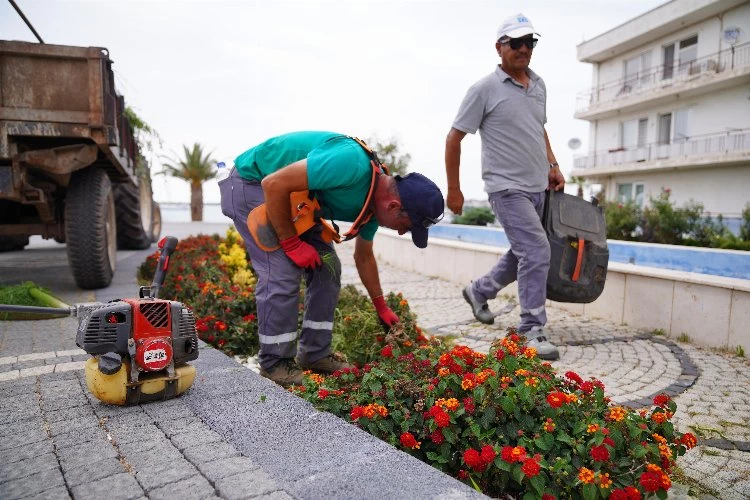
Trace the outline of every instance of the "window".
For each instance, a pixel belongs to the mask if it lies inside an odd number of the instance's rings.
[[[690,111],[687,107],[665,114],[659,116],[658,144],[668,144],[672,142],[684,142],[689,139],[689,117]]]
[[[648,127],[648,118],[641,118],[622,122],[621,125],[621,142],[620,146],[624,148],[636,148],[644,147],[646,144]]]
[[[651,60],[651,52],[647,51],[624,61],[623,77],[624,83],[621,93],[629,92],[639,86],[648,84],[650,79],[649,75]]]
[[[643,207],[644,199],[644,183],[624,183],[622,184],[617,184],[617,201],[622,204],[632,201],[639,207]]]
[[[693,64],[692,64],[697,58],[697,50],[698,36],[696,35],[684,40],[679,43],[679,69],[681,73],[687,72],[692,75],[691,71]]]
[[[680,41],[663,47],[663,60],[662,79],[664,80],[673,78],[674,74],[675,62],[677,62],[679,74],[692,74],[693,67],[693,63],[697,58],[698,35],[694,35]]]

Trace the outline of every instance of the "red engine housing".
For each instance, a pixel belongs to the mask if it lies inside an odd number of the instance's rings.
[[[172,323],[170,301],[151,298],[144,298],[140,299],[122,299],[132,306],[133,327],[132,334],[136,350],[135,363],[145,371],[155,371],[164,370],[173,360],[172,335]]]

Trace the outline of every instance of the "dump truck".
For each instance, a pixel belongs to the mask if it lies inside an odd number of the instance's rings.
[[[125,110],[125,100],[116,90],[109,52],[105,48],[68,46],[0,40],[0,251],[22,250],[34,234],[66,244],[69,266],[77,285],[85,290],[108,287],[115,271],[117,249],[146,249],[160,237],[161,221],[159,206],[154,202],[148,165],[141,155]]]

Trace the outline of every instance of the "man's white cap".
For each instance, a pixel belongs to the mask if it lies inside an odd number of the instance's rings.
[[[538,33],[535,33],[533,26],[528,18],[523,13],[519,13],[504,20],[498,30],[497,35],[497,40],[507,36],[510,38],[518,38],[526,35],[533,34],[540,36]]]

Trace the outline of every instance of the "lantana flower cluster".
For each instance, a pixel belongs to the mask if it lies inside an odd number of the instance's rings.
[[[249,265],[243,243],[235,229],[231,228],[227,232],[226,237],[199,235],[180,240],[170,259],[168,272],[160,292],[160,298],[180,301],[192,309],[196,320],[196,327],[199,338],[230,354],[253,355],[258,351],[257,322],[257,311],[254,292],[255,278]],[[139,281],[143,284],[151,283],[159,256],[158,251],[147,258],[138,271]]]
[[[668,395],[656,395],[653,406],[639,411],[611,404],[601,381],[584,378],[572,371],[558,375],[549,363],[539,361],[534,350],[523,346],[523,338],[512,332],[492,345],[488,355],[461,345],[451,346],[420,331],[402,296],[391,294],[387,300],[396,313],[404,316],[403,329],[386,335],[372,330],[370,356],[360,367],[315,379],[307,378],[304,385],[290,390],[313,403],[319,409],[331,412],[491,496],[513,495],[543,498],[598,498],[635,499],[655,495],[664,498],[671,487],[670,475],[677,457],[696,445],[695,435],[676,433],[670,421],[677,407]],[[350,330],[358,327],[349,321]]]

